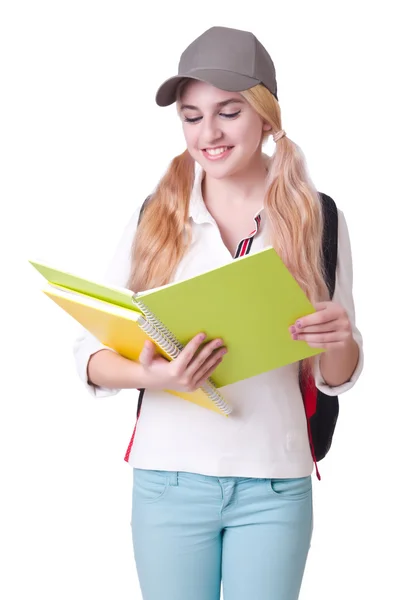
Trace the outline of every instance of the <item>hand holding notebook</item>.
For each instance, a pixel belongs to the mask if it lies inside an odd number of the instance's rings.
[[[176,359],[170,362],[157,353],[155,344],[148,341],[145,342],[139,361],[146,373],[147,380],[144,387],[157,390],[170,389],[182,392],[192,392],[202,386],[211,375],[214,369],[219,365],[226,350],[222,344],[222,340],[218,338],[203,345],[206,338],[205,334],[198,334],[191,340],[187,344]]]

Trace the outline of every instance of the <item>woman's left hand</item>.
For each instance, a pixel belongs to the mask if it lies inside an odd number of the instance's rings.
[[[326,301],[313,304],[317,312],[298,319],[289,329],[293,340],[306,341],[308,345],[314,348],[322,348],[326,350],[333,350],[340,349],[349,344],[352,338],[352,329],[349,318],[345,309],[340,305],[332,301]]]

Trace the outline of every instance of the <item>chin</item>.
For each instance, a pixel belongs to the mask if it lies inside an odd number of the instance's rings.
[[[220,179],[224,178],[229,177],[237,173],[244,166],[237,164],[235,160],[231,161],[227,160],[218,163],[216,162],[213,163],[204,159],[202,156],[196,158],[196,160],[200,165],[207,175],[214,179]]]

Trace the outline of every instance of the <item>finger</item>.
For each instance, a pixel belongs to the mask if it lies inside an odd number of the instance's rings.
[[[211,375],[221,362],[222,362],[223,356],[222,356],[217,359],[217,360],[210,368],[206,370],[200,379],[196,381],[195,385],[194,383],[196,389],[200,387],[209,379]]]
[[[297,341],[304,341],[310,344],[314,344],[312,343],[323,345],[323,344],[334,343],[345,342],[348,336],[347,332],[341,331],[332,331],[334,332],[322,333],[307,333],[297,335]]]
[[[300,318],[296,320],[293,325],[297,327],[297,329],[302,329],[313,325],[330,322],[340,317],[343,311],[339,305],[333,302],[328,301],[314,304],[314,305],[318,310],[315,312]]]
[[[298,334],[331,332],[336,330],[336,325],[337,320],[333,320],[325,323],[320,323],[302,328],[298,328],[294,325],[289,328],[290,334]]]
[[[193,378],[197,372],[207,361],[211,357],[215,351],[223,345],[223,340],[217,338],[208,343],[197,353],[188,366],[186,370],[186,375]]]
[[[338,316],[333,313],[334,312],[330,313],[330,311],[322,311],[313,313],[304,317],[297,319],[293,325],[297,330],[297,331],[305,329],[311,326],[317,326],[322,324],[326,324],[336,320]]]
[[[307,344],[313,348],[320,348],[329,351],[336,350],[344,347],[344,342],[340,342],[320,343],[316,343],[312,342]]]
[[[151,342],[147,340],[146,340],[144,344],[143,348],[139,356],[139,362],[144,366],[148,366],[152,363],[155,353],[155,345]]]
[[[179,355],[173,362],[173,367],[179,372],[183,372],[187,367],[195,355],[200,346],[203,342],[206,337],[204,333],[200,333],[191,339],[186,345]]]
[[[195,384],[199,381],[203,379],[204,377],[208,377],[208,373],[213,371],[218,362],[222,360],[227,351],[225,348],[221,348],[213,353],[200,368],[196,371],[192,377],[192,379]]]

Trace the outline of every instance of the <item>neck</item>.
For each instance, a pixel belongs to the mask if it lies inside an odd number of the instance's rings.
[[[203,198],[209,208],[216,200],[216,204],[220,204],[227,203],[228,206],[238,207],[249,204],[253,207],[258,208],[258,203],[263,202],[269,159],[267,155],[262,154],[243,171],[221,179],[216,179],[212,178],[206,174],[203,178],[202,187]]]

